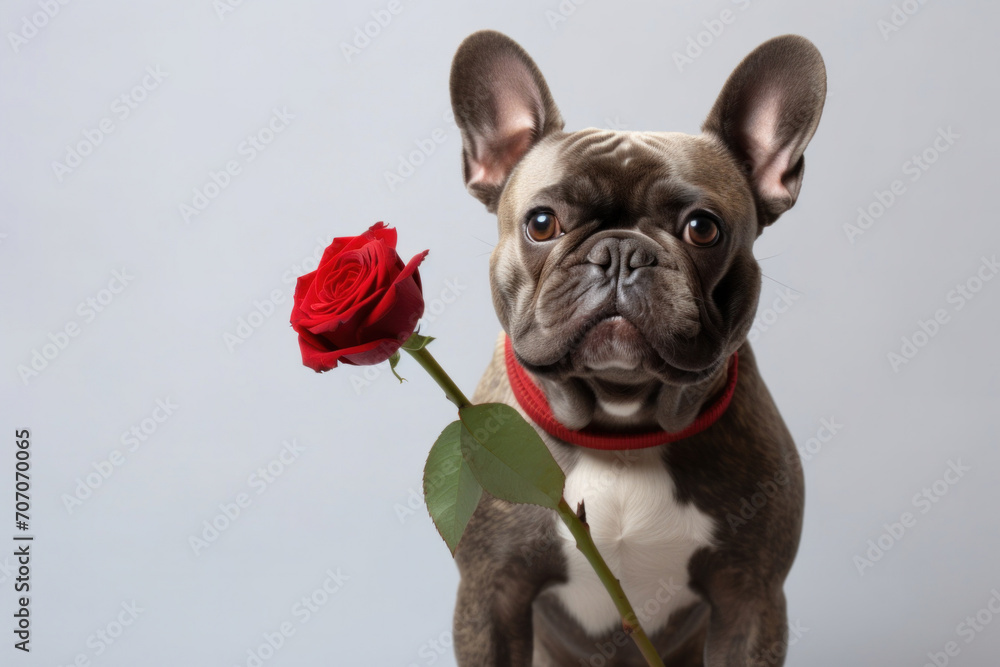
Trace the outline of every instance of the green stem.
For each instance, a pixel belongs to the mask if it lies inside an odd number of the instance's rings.
[[[447,398],[460,409],[473,405],[470,401],[439,364],[425,347],[418,350],[409,350],[404,347],[403,349],[411,355],[428,373],[444,391]]]
[[[621,586],[620,582],[611,571],[599,552],[590,535],[589,529],[569,506],[563,497],[559,502],[557,511],[562,521],[566,524],[576,541],[578,549],[582,552],[597,574],[600,580],[611,596],[622,619],[624,632],[631,637],[650,667],[664,667],[664,663],[644,631]]]
[[[568,505],[562,497],[557,508],[557,512],[576,540],[577,547],[584,555],[609,593],[622,618],[623,631],[632,638],[650,667],[664,667],[662,660],[645,633],[620,584],[600,554],[589,533],[589,529]],[[460,409],[471,406],[471,402],[424,346],[416,351],[403,347],[429,374],[444,391],[447,398]]]

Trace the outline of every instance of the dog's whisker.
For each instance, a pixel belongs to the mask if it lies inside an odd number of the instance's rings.
[[[774,279],[767,275],[762,273],[763,277],[794,292],[798,294],[804,294],[804,292],[791,287],[775,279]]]

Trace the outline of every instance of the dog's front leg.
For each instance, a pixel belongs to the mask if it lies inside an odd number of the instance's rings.
[[[464,573],[459,588],[453,626],[455,653],[459,667],[531,667],[533,644],[531,599],[524,593],[511,595],[518,583],[501,579],[498,572],[489,572],[487,568],[480,568],[478,572]]]
[[[735,590],[731,596],[719,596],[713,604],[705,648],[705,667],[780,667],[784,664],[787,647],[787,620],[784,593],[780,590],[764,594],[756,600],[741,599]]]
[[[562,559],[554,526],[556,520],[552,511],[532,505],[511,505],[485,495],[469,524],[455,554],[461,578],[455,611],[453,631],[456,658],[460,667],[531,667],[533,643],[533,601],[545,585],[560,578]]]

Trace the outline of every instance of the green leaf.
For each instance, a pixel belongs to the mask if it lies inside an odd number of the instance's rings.
[[[565,475],[536,431],[515,409],[505,404],[494,403],[469,406],[458,411],[463,427],[461,435],[461,451],[481,486],[496,497],[510,502],[531,504],[556,509],[564,491]]]
[[[438,530],[453,555],[469,521],[477,506],[483,491],[462,455],[461,442],[462,423],[456,420],[445,428],[432,447],[425,466],[423,484],[427,508]]]
[[[396,371],[396,367],[400,360],[401,354],[397,351],[390,357],[389,361],[390,365],[390,369],[394,375],[399,381],[401,384],[406,380]]]
[[[402,346],[402,348],[408,351],[418,351],[422,349],[435,339],[429,336],[423,336],[416,333],[413,333]]]

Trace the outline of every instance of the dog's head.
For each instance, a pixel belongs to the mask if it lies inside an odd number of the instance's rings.
[[[760,292],[760,271],[752,253],[754,239],[797,200],[804,168],[803,153],[819,122],[826,91],[825,67],[818,50],[798,35],[775,38],[755,49],[732,73],[698,135],[589,129],[568,133],[541,73],[523,49],[501,33],[483,30],[464,40],[453,61],[450,84],[453,109],[462,134],[464,178],[469,191],[499,217],[499,239],[490,262],[494,305],[519,361],[543,381],[556,417],[573,429],[590,424],[602,394],[652,401],[655,416],[663,428],[674,427],[675,406],[656,406],[656,386],[704,383],[717,373],[750,330]]]

